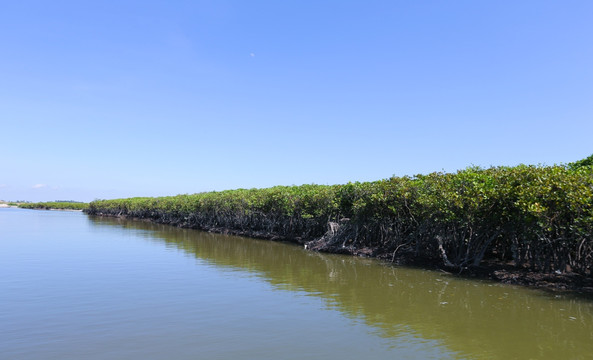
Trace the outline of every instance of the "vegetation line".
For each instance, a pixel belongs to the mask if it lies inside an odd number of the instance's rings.
[[[131,217],[184,227],[246,235],[255,237],[296,241],[313,250],[382,257],[393,260],[422,259],[460,271],[492,262],[509,264],[515,268],[539,272],[571,273],[591,279],[593,266],[593,156],[568,165],[499,167],[483,168],[473,167],[453,173],[435,173],[410,177],[394,177],[379,181],[328,186],[322,185],[280,186],[264,189],[244,189],[154,198],[136,198],[92,201],[84,211],[88,214]]]
[[[19,203],[18,206],[20,208],[32,209],[49,210],[83,210],[88,208],[89,204],[81,202],[68,202],[64,201],[62,202],[48,202],[26,203]]]

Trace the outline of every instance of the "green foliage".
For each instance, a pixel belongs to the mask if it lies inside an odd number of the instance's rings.
[[[75,202],[39,202],[37,203],[21,203],[17,205],[21,208],[32,209],[43,209],[47,210],[51,209],[68,210],[84,210],[88,208],[89,203]]]
[[[574,170],[578,169],[582,167],[589,167],[593,166],[593,154],[588,157],[584,159],[568,164],[569,168],[573,169]]]
[[[440,259],[447,265],[459,268],[480,264],[486,257],[542,271],[569,270],[590,276],[593,266],[593,166],[520,166],[515,167],[469,168],[453,173],[434,173],[412,177],[394,177],[379,181],[328,186],[320,185],[280,186],[264,189],[243,189],[156,198],[138,198],[92,201],[86,211],[91,214],[123,215],[186,227],[220,230],[227,229],[260,237],[293,239],[304,241],[318,239],[326,234],[330,222],[341,224],[343,231],[339,240],[342,247],[369,247],[385,252],[404,251],[412,256]]]

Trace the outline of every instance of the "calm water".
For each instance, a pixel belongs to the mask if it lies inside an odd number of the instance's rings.
[[[312,253],[291,245],[180,229],[141,222],[87,217],[81,213],[14,209],[0,209],[0,359],[301,359],[305,358],[330,359],[593,359],[593,300],[496,284],[456,279],[436,272],[390,267],[371,260]]]

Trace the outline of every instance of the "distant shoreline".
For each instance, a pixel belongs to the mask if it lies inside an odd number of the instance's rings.
[[[23,208],[16,206],[7,206],[10,207],[19,208],[23,209],[32,210],[38,210],[57,211],[66,211],[77,212],[81,212],[84,210],[78,209],[71,209],[53,208]]]
[[[45,210],[68,211],[83,211],[83,209],[81,208],[53,207],[48,207],[45,205],[49,203],[21,203],[16,205],[12,205],[8,203],[0,203],[0,208],[19,208],[24,209],[41,210]],[[70,205],[69,202],[66,206]],[[86,206],[86,203],[83,204]]]
[[[31,209],[44,210],[61,210],[80,211],[88,207],[88,203],[78,202],[55,201],[53,202],[24,203],[18,205],[19,208]]]

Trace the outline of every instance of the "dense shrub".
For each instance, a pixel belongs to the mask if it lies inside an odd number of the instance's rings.
[[[212,230],[229,230],[253,236],[288,239],[303,242],[322,239],[326,250],[333,251],[338,247],[353,253],[353,249],[370,248],[382,253],[392,252],[442,261],[445,265],[458,268],[479,265],[485,259],[508,262],[540,271],[572,271],[589,276],[593,267],[593,167],[588,165],[577,166],[570,164],[566,166],[529,166],[480,168],[473,167],[453,173],[435,173],[410,177],[394,177],[380,181],[328,186],[317,185],[281,186],[265,189],[244,189],[156,198],[137,198],[93,201],[86,211],[90,214],[131,216],[179,226]]]
[[[70,210],[83,210],[87,208],[89,204],[80,202],[39,202],[37,203],[21,203],[17,205],[21,208],[32,209],[43,209],[47,210],[51,209]]]
[[[579,168],[589,166],[593,166],[593,153],[592,155],[584,159],[568,164],[569,167],[574,170]]]

